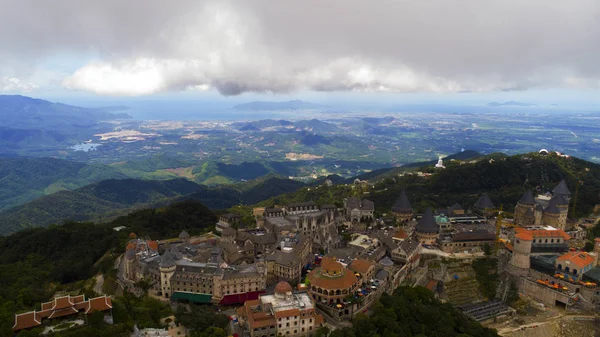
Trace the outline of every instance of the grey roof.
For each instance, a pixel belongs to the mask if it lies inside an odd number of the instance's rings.
[[[175,266],[175,262],[172,255],[170,251],[169,251],[162,256],[159,263],[159,267],[163,268],[167,268]]]
[[[171,257],[175,260],[179,260],[183,258],[182,253],[181,253],[176,245],[171,245],[170,251],[171,255]]]
[[[412,212],[412,208],[405,191],[406,190],[402,190],[400,195],[391,209],[393,212],[402,213],[410,213]]]
[[[374,210],[374,203],[371,201],[367,199],[363,199],[362,201],[361,208],[363,210]]]
[[[572,195],[568,188],[564,179],[559,182],[559,184],[552,190],[553,194],[560,194],[568,196]]]
[[[125,256],[126,259],[131,260],[135,258],[135,251],[132,249],[130,249],[126,251]]]
[[[399,245],[400,248],[409,255],[411,254],[418,249],[419,245],[419,242],[416,240],[403,240]]]
[[[179,238],[182,239],[186,239],[190,237],[189,233],[187,231],[183,230],[179,235]]]
[[[286,265],[300,264],[300,259],[297,254],[293,253],[295,252],[286,253],[279,250],[275,250],[272,254],[265,258],[269,261],[275,261],[277,264]]]
[[[519,201],[519,203],[523,204],[527,204],[531,205],[535,204],[535,201],[532,193],[531,190],[527,190],[524,194]]]
[[[560,214],[561,211],[560,210],[557,206],[557,200],[554,198],[552,198],[547,206],[544,211],[551,214]]]
[[[487,193],[483,193],[474,206],[478,209],[491,209],[495,208],[495,207]]]
[[[222,216],[228,219],[234,219],[241,218],[241,216],[237,214],[232,213],[228,213]]]
[[[320,207],[323,209],[336,209],[337,207],[335,205],[331,204],[325,204]]]
[[[556,205],[568,205],[569,203],[566,199],[563,194],[556,194],[551,200],[552,203],[552,200],[556,200],[554,201]]]
[[[462,206],[458,203],[456,203],[450,207],[449,208],[448,210],[451,211],[461,210],[463,209]]]
[[[379,264],[386,267],[393,266],[394,264],[394,263],[389,257],[385,256],[384,258],[379,261]]]
[[[355,197],[351,197],[347,199],[346,204],[346,208],[351,209],[372,210],[374,210],[374,203],[371,201],[366,199],[360,200],[359,198]]]
[[[386,280],[389,276],[389,272],[383,269],[381,269],[375,274],[374,279],[381,280]]]
[[[425,233],[438,233],[439,231],[439,226],[436,222],[433,216],[433,213],[431,208],[427,208],[427,209],[424,214],[423,214],[416,227],[416,231],[418,232]]]
[[[235,235],[237,231],[234,229],[230,227],[225,227],[224,229],[223,227],[222,234],[224,236]]]
[[[268,244],[272,244],[277,242],[277,239],[274,233],[270,233],[262,235],[257,235],[251,234],[250,239],[253,243],[258,244],[263,244],[261,245]]]

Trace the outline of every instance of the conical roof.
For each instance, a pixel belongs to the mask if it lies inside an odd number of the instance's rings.
[[[170,251],[169,251],[163,255],[159,263],[159,267],[162,268],[167,268],[175,266],[175,262]]]
[[[566,199],[563,194],[557,194],[550,200],[555,200],[555,204],[558,205],[568,205],[569,203]]]
[[[190,237],[189,233],[187,231],[183,230],[179,235],[179,238],[182,239],[186,239]]]
[[[392,205],[392,210],[393,212],[402,213],[410,213],[412,212],[412,208],[407,196],[405,190],[402,190],[400,195],[393,206]]]
[[[487,193],[483,193],[474,206],[478,209],[494,209],[495,207]]]
[[[384,258],[379,261],[379,264],[386,267],[393,266],[394,264],[394,263],[389,257],[385,256]]]
[[[566,196],[570,196],[571,194],[571,193],[568,188],[564,179],[560,181],[560,182],[552,191],[554,195],[561,194]]]
[[[425,233],[438,233],[439,231],[439,227],[435,221],[432,210],[431,208],[427,208],[427,209],[424,214],[423,214],[416,227],[416,231],[418,232]]]
[[[171,255],[171,257],[175,260],[179,260],[183,258],[182,253],[181,253],[176,245],[171,245],[170,251]]]
[[[532,193],[531,190],[527,190],[519,201],[519,203],[524,204],[532,205],[535,204],[535,201]]]
[[[548,213],[554,214],[558,214],[560,213],[560,209],[557,206],[557,200],[556,198],[552,198],[547,206],[544,211]]]

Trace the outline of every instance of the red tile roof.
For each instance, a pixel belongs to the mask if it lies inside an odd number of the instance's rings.
[[[567,233],[560,229],[556,230],[545,230],[543,229],[529,230],[526,228],[518,227],[514,229],[517,234],[525,234],[529,235],[532,239],[535,238],[552,238],[561,237],[565,240],[569,240],[570,236]]]
[[[89,313],[96,311],[103,311],[108,310],[112,308],[112,302],[111,298],[106,296],[101,296],[103,297],[99,297],[91,299],[90,299],[88,303],[89,303],[87,308],[85,312],[86,314]]]
[[[374,268],[374,263],[368,260],[364,259],[355,259],[349,264],[348,269],[353,270],[351,271],[357,272],[362,274],[366,274],[373,266]]]
[[[30,328],[36,326],[41,325],[41,318],[39,321],[37,317],[36,318],[36,314],[34,311],[30,312],[15,315],[15,323],[13,326],[13,330],[20,330]]]
[[[407,235],[403,228],[401,228],[393,235],[393,239],[402,240],[408,238],[408,233]]]
[[[584,268],[584,267],[594,263],[594,257],[585,252],[572,251],[574,252],[569,252],[561,256],[556,259],[558,261],[568,261],[573,264],[580,268]]]
[[[288,317],[299,316],[300,314],[300,310],[298,309],[291,309],[287,310],[284,310],[275,312],[275,317],[276,319]]]

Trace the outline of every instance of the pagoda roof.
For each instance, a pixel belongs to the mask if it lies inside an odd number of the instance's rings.
[[[393,206],[392,207],[392,211],[394,212],[403,213],[407,213],[412,212],[412,207],[410,203],[406,194],[405,190],[402,190],[400,195]]]
[[[523,204],[527,204],[531,205],[535,204],[535,200],[531,191],[532,190],[527,190],[523,195],[519,201],[519,203]]]
[[[431,208],[427,208],[427,209],[420,219],[416,227],[416,231],[418,232],[425,233],[438,233],[439,231],[439,226],[436,222],[433,216],[433,213]]]
[[[491,209],[495,208],[495,207],[487,193],[483,193],[474,206],[479,209]]]
[[[554,195],[559,194],[570,196],[571,194],[566,184],[566,182],[564,179],[559,182],[559,183],[552,191]]]

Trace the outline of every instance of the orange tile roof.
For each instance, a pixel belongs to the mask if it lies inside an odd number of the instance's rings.
[[[532,241],[533,239],[533,237],[528,233],[519,233],[515,235],[515,239],[516,238],[527,241]]]
[[[316,315],[315,316],[315,322],[317,325],[325,323],[324,322],[324,317],[322,315],[318,314]]]
[[[365,274],[373,267],[374,267],[374,263],[368,260],[364,259],[355,259],[349,264],[348,268],[353,271],[358,273]]]
[[[248,317],[248,324],[252,329],[257,328],[265,327],[267,326],[276,325],[276,318],[271,315],[264,312],[260,312],[256,313],[251,313]]]
[[[569,252],[561,256],[556,259],[558,261],[570,261],[570,263],[575,265],[580,268],[584,268],[584,267],[594,263],[594,257],[585,252],[572,251],[574,252]]]
[[[74,304],[70,296],[67,296],[63,297],[55,298],[53,307],[50,309],[55,310],[63,309],[65,308],[72,307]]]
[[[433,290],[437,284],[437,281],[433,280],[430,280],[426,285],[425,287],[430,290],[433,291]]]
[[[34,311],[30,312],[29,312],[21,314],[17,314],[15,317],[15,324],[14,324],[12,329],[16,331],[16,330],[20,330],[30,328],[36,326],[41,325],[41,320],[38,320]]]
[[[87,308],[85,312],[86,314],[91,312],[98,311],[103,311],[108,310],[112,308],[112,302],[111,298],[106,296],[101,296],[103,297],[99,297],[91,299],[90,299],[88,303],[89,303]]]
[[[322,258],[321,265],[321,269],[329,273],[337,272],[338,275],[343,269],[343,265],[337,261],[335,257],[332,257],[326,256]]]
[[[322,272],[321,267],[315,269],[308,274],[308,279],[310,284],[323,289],[330,290],[341,290],[346,289],[351,287],[358,281],[357,278],[352,271],[345,270],[335,276],[323,275]]]
[[[158,242],[156,241],[149,241],[147,242],[149,249],[156,251],[158,251]]]
[[[526,233],[533,238],[541,238],[539,237],[550,238],[561,237],[565,239],[569,241],[570,237],[567,233],[560,229],[556,230],[547,230],[541,229],[529,230],[525,228],[519,227],[515,228],[515,233],[521,234]]]
[[[408,233],[407,235],[403,228],[400,228],[393,236],[394,239],[402,240],[408,238]]]
[[[46,302],[41,304],[41,306],[42,312],[43,310],[47,310],[51,309],[54,304],[54,302],[52,301],[50,302]]]
[[[65,308],[57,310],[53,310],[51,314],[48,317],[49,319],[67,316],[74,314],[75,314],[78,312],[75,308],[71,307],[67,307],[69,308]]]
[[[513,251],[513,247],[514,248],[512,243],[510,242],[506,242],[505,245],[508,250]]]
[[[276,319],[288,317],[299,316],[300,314],[300,310],[298,309],[287,309],[289,310],[284,310],[275,312],[275,317]]]

